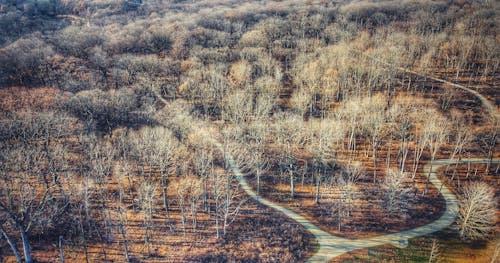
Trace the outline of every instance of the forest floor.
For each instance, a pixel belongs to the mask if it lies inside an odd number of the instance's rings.
[[[268,200],[256,194],[254,190],[250,187],[237,167],[233,167],[243,188],[251,197],[260,202],[286,214],[288,216],[301,224],[315,236],[318,241],[319,248],[313,257],[308,260],[310,262],[324,262],[350,251],[387,244],[402,248],[407,247],[410,240],[422,236],[431,234],[445,229],[455,222],[456,217],[455,212],[458,207],[458,201],[455,194],[455,190],[450,190],[447,185],[437,177],[437,170],[442,167],[454,164],[469,163],[485,163],[491,161],[487,159],[472,158],[468,159],[442,159],[427,163],[424,167],[423,171],[425,176],[429,176],[431,183],[435,186],[439,193],[446,201],[444,213],[437,220],[433,220],[432,223],[395,233],[365,238],[349,239],[331,235],[328,231],[333,232],[331,229],[332,224],[322,224],[318,227],[315,223],[325,223],[318,220],[318,215],[306,217],[300,214],[303,209],[303,202],[289,202],[294,200],[283,200],[284,193],[277,196],[281,198],[272,198],[276,201],[282,201],[281,205]],[[460,84],[453,83],[449,81],[433,76],[426,76],[417,72],[403,68],[396,68],[398,70],[441,83],[444,88],[460,89],[476,97],[481,103],[484,109],[488,112],[495,123],[499,120],[500,116],[498,113],[496,105],[493,105],[487,98],[477,91]],[[272,187],[271,191],[266,191],[275,197],[280,187],[276,185],[276,182],[271,182]],[[293,208],[290,203],[298,203],[298,207]],[[493,161],[497,164],[500,160],[496,159]],[[365,236],[373,234],[364,232]],[[386,66],[391,66],[386,63],[381,62]],[[313,214],[319,209],[313,209]],[[305,192],[312,193],[311,189]],[[313,222],[308,218],[314,218]],[[358,229],[358,233],[364,233]],[[312,200],[311,195],[308,199]],[[296,191],[300,192],[300,188]]]
[[[439,189],[439,191],[446,201],[446,208],[442,216],[438,219],[426,225],[395,233],[365,238],[350,239],[332,235],[322,229],[303,216],[282,206],[257,195],[251,187],[247,183],[244,177],[235,164],[233,164],[232,168],[244,190],[251,197],[261,203],[277,210],[283,213],[302,225],[316,237],[319,247],[314,256],[308,259],[308,262],[324,262],[330,260],[347,252],[364,248],[378,246],[388,244],[403,248],[408,246],[408,240],[440,231],[448,227],[454,223],[456,217],[455,212],[458,207],[458,201],[454,193],[437,177],[436,172],[440,168],[451,164],[467,162],[474,163],[482,163],[490,161],[486,159],[476,159],[475,158],[458,160],[442,159],[434,161],[432,166],[428,164],[424,166],[424,173],[428,175],[432,184]],[[500,162],[500,160],[495,160],[495,163]]]
[[[407,248],[396,248],[390,245],[386,245],[362,249],[344,254],[332,260],[332,262],[428,262],[433,241],[438,243],[440,257],[444,262],[459,263],[474,263],[493,262],[492,257],[498,244],[498,236],[489,240],[481,241],[464,241],[460,239],[456,230],[450,228],[422,237],[409,240],[409,244]],[[485,181],[489,184],[495,186],[498,196],[500,192],[500,181],[498,177],[498,170],[499,164],[491,166],[487,174],[485,172],[486,164],[456,164],[449,167],[443,166],[438,173],[439,179],[444,182],[449,189],[455,192],[459,185],[469,181],[474,181],[478,180]],[[500,231],[500,222],[497,221],[497,231]],[[500,212],[496,211],[499,217]]]
[[[368,257],[367,262],[374,262],[391,253],[399,253],[404,258],[420,257],[407,251],[429,244],[429,238],[438,238],[443,248],[453,251],[452,246],[463,247],[462,256],[473,262],[484,262],[483,258],[477,256],[477,247],[487,254],[492,250],[492,242],[462,245],[456,235],[445,229],[454,220],[449,213],[456,201],[453,194],[444,194],[447,204],[443,215],[444,201],[440,196],[441,184],[438,178],[433,182],[437,187],[431,187],[425,199],[415,199],[413,203],[422,205],[410,211],[407,218],[398,218],[381,223],[381,215],[372,215],[381,209],[371,209],[368,200],[364,200],[366,209],[353,216],[354,220],[343,226],[342,231],[338,231],[335,223],[330,214],[331,207],[325,206],[318,210],[313,203],[314,191],[308,186],[297,186],[297,202],[290,202],[286,185],[277,183],[268,178],[263,188],[269,187],[264,196],[273,200],[269,201],[256,195],[250,187],[254,182],[239,176],[242,188],[251,198],[244,203],[226,238],[222,241],[215,239],[213,229],[209,231],[192,231],[182,232],[182,226],[177,224],[175,233],[171,232],[165,224],[165,218],[159,217],[154,219],[153,254],[150,258],[144,258],[145,251],[142,215],[130,205],[129,209],[131,241],[131,255],[135,261],[164,262],[195,261],[253,261],[264,262],[287,261],[298,261],[314,254],[310,261],[323,262],[338,255],[342,255],[336,260],[359,262]],[[57,90],[56,89],[20,89],[15,92],[5,89],[5,93],[16,94],[15,103],[7,104],[6,96],[0,96],[5,107],[22,108],[35,104],[41,109],[47,108],[46,104],[54,104],[54,98],[68,96]],[[110,262],[124,262],[123,243],[119,232],[112,233],[112,240],[108,242],[93,240],[88,246],[91,261]],[[58,262],[58,248],[55,241],[38,240],[34,237],[34,256],[41,262]],[[464,86],[436,78],[429,79],[450,85],[474,96],[480,100],[485,109],[498,118],[497,107],[476,91]],[[68,261],[84,261],[81,245],[68,244],[65,248],[65,255]],[[476,177],[469,172],[465,176],[459,172],[453,185],[445,181],[452,192],[456,192],[454,184]],[[417,176],[416,189],[422,189],[425,176],[425,172]],[[451,163],[441,159],[433,169],[435,171]],[[200,224],[210,224],[214,223],[207,217],[200,217]],[[369,189],[371,179],[361,183],[360,189]],[[408,241],[398,242],[410,239],[409,248],[395,248],[387,243],[404,247]],[[173,209],[172,214],[179,223],[180,211]],[[498,176],[489,176],[489,180],[498,186]],[[424,238],[416,238],[436,231],[441,231]],[[51,99],[46,101],[36,100],[37,96]],[[443,176],[450,177],[449,171],[438,177],[444,180]],[[14,262],[14,258],[6,258],[4,262]],[[315,247],[310,246],[315,243],[314,236],[319,244]],[[459,165],[463,171],[469,165]],[[402,231],[416,226],[420,226],[409,231]],[[119,224],[115,221],[110,223],[116,227]],[[343,254],[353,250],[359,250],[349,254]],[[480,170],[484,167],[473,164]],[[45,96],[48,91],[53,96]],[[498,171],[491,168],[494,175]],[[391,231],[392,234],[380,235]],[[370,196],[369,190],[364,195]],[[263,227],[256,228],[255,224]],[[115,215],[110,218],[119,218]]]
[[[177,199],[175,186],[177,178],[173,177],[169,180],[168,198],[170,202],[169,207],[169,218],[168,220],[159,197],[154,202],[154,214],[150,227],[150,246],[151,254],[147,257],[146,235],[144,214],[137,204],[137,196],[126,194],[124,200],[127,240],[119,228],[121,224],[119,211],[122,206],[117,198],[120,179],[124,183],[125,193],[132,192],[145,178],[132,174],[130,182],[115,172],[108,179],[107,192],[111,194],[107,197],[106,208],[94,207],[91,217],[100,218],[96,222],[108,222],[108,227],[97,225],[93,227],[92,236],[86,239],[87,257],[84,250],[83,240],[80,236],[75,238],[79,243],[63,241],[65,262],[113,262],[126,262],[125,253],[125,243],[128,239],[128,248],[131,262],[274,262],[300,262],[311,256],[314,251],[314,237],[299,224],[282,214],[247,197],[235,181],[236,194],[234,202],[240,204],[239,213],[234,216],[234,221],[228,226],[226,236],[222,235],[222,226],[220,226],[221,237],[217,239],[214,216],[214,209],[208,212],[198,206],[197,227],[194,227],[193,218],[188,212],[185,228],[182,223],[180,206]],[[60,262],[59,248],[57,239],[58,235],[70,235],[78,230],[72,228],[77,224],[78,216],[74,216],[72,225],[68,225],[66,229],[59,229],[47,237],[33,237],[33,257],[39,262]],[[0,251],[1,262],[10,263],[17,262],[9,252],[2,256],[3,247]],[[82,178],[71,177],[75,180],[83,180]],[[219,167],[218,172],[223,173],[223,169]],[[172,229],[167,222],[172,223]]]

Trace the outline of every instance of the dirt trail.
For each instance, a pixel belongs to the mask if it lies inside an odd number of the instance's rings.
[[[263,204],[281,212],[301,225],[307,230],[314,235],[318,243],[318,251],[306,262],[326,262],[342,254],[359,249],[388,244],[398,247],[407,247],[409,239],[422,236],[445,229],[455,222],[458,205],[458,200],[454,193],[442,182],[438,178],[436,175],[439,168],[447,165],[459,163],[485,163],[491,160],[485,159],[471,158],[469,159],[443,159],[435,160],[431,163],[427,163],[423,168],[423,172],[429,176],[429,181],[435,186],[446,201],[446,208],[442,216],[438,219],[426,225],[395,233],[366,238],[351,239],[335,236],[330,234],[311,222],[303,216],[257,195],[246,181],[237,164],[231,159],[230,167],[242,188],[250,197]],[[495,106],[478,92],[464,86],[434,77],[426,76],[414,71],[396,66],[396,69],[423,77],[449,85],[469,92],[478,98],[494,118],[498,120],[499,116]],[[167,104],[157,90],[153,90],[162,102]],[[494,159],[492,163],[500,163],[500,159]],[[379,61],[380,63],[393,67],[385,62]]]
[[[319,249],[307,262],[326,262],[344,253],[359,249],[388,244],[398,247],[407,247],[409,239],[418,237],[442,230],[455,222],[458,205],[458,200],[454,193],[445,185],[440,181],[436,175],[439,168],[447,165],[458,163],[485,163],[489,161],[488,159],[480,159],[473,158],[469,159],[456,160],[444,159],[435,160],[431,167],[430,163],[426,164],[423,169],[425,174],[429,174],[430,182],[435,186],[446,201],[446,210],[440,218],[426,225],[395,233],[366,238],[350,239],[332,235],[321,229],[303,216],[257,195],[246,181],[237,164],[232,162],[230,167],[236,176],[242,188],[250,197],[263,204],[281,212],[294,220],[314,235],[318,243]],[[494,159],[493,163],[500,163],[500,159]]]
[[[436,175],[438,169],[443,166],[459,163],[485,163],[491,161],[487,159],[470,158],[458,160],[444,159],[434,160],[434,162],[426,164],[422,171],[429,176],[429,181],[435,186],[446,201],[446,208],[442,216],[438,219],[426,225],[395,233],[366,238],[352,239],[345,238],[332,235],[324,231],[301,215],[257,195],[247,183],[237,165],[233,161],[231,168],[237,177],[242,187],[249,196],[259,202],[280,211],[300,224],[315,236],[319,247],[315,254],[306,262],[326,262],[342,254],[359,249],[388,244],[398,247],[407,247],[409,239],[422,236],[445,229],[455,222],[458,208],[458,201],[455,195],[444,183],[440,181]],[[499,119],[499,115],[495,106],[488,100],[478,92],[459,84],[454,83],[438,78],[430,76],[426,76],[412,70],[396,67],[395,69],[443,83],[469,92],[479,99],[487,111],[491,114],[496,124]],[[381,61],[377,61],[389,67],[393,66]],[[500,159],[496,159],[491,162],[500,163]]]
[[[435,81],[460,89],[470,93],[480,100],[483,106],[496,120],[496,121],[500,120],[500,115],[497,110],[496,106],[494,105],[487,99],[477,91],[467,87],[460,84],[454,83],[447,80],[432,76],[422,74],[413,70],[401,67],[396,67],[388,63],[375,58],[370,56],[365,55],[361,53],[363,55],[385,66],[386,67],[396,69],[396,70],[408,73]]]

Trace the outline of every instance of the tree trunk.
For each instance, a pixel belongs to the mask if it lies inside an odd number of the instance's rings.
[[[147,211],[144,211],[143,217],[144,215],[145,233],[145,245],[147,249],[147,255],[148,259],[151,255],[150,242],[150,223],[148,220],[147,215]]]
[[[390,168],[390,164],[392,156],[392,137],[390,137],[389,146],[388,152],[386,156],[386,170],[389,170]]]
[[[224,214],[223,229],[223,235],[226,236],[227,232],[228,221],[229,217],[229,211],[230,207],[229,206],[230,204],[226,201]]]
[[[319,171],[317,171],[316,178],[316,190],[315,203],[318,204],[319,204],[320,189],[321,185],[321,175]]]
[[[208,182],[208,177],[205,173],[203,177],[202,176],[203,184],[203,204],[204,210],[208,213],[206,214],[210,214],[210,207],[208,201],[208,187],[207,180]]]
[[[492,148],[491,146],[488,152],[488,160],[487,165],[485,170],[485,174],[487,175],[489,174],[489,170],[491,166],[493,159],[493,152],[495,147],[495,143],[493,143]]]
[[[256,173],[257,181],[257,194],[260,195],[260,169],[257,169]]]
[[[186,219],[187,221],[186,217],[185,212],[186,214],[185,210],[185,206],[184,202],[180,202],[179,207],[180,205],[181,211],[181,221],[183,228],[183,233],[185,237],[186,234]]]
[[[403,138],[403,140],[400,147],[400,151],[402,156],[401,155],[400,166],[400,171],[403,172],[404,170],[407,157],[409,150],[408,143],[406,138]]]
[[[88,254],[87,241],[85,235],[85,230],[83,226],[82,217],[81,213],[79,223],[81,233],[83,240],[83,245],[85,258],[85,262],[88,263],[89,263]]]
[[[341,208],[339,207],[337,212],[338,216],[338,231],[341,231],[341,223],[342,221]]]
[[[422,195],[423,196],[425,196],[428,190],[429,185],[430,181],[430,176],[432,172],[434,157],[435,156],[432,156],[430,166],[429,171],[427,175],[426,183],[424,191]]]
[[[218,239],[220,238],[219,221],[219,205],[217,201],[216,200],[215,207],[215,211],[216,209],[215,213],[216,229],[216,238]]]
[[[120,231],[122,236],[124,240],[124,245],[126,262],[130,262],[129,250],[128,245],[128,237],[126,227],[126,220],[123,220],[123,218],[120,221]],[[120,213],[123,213],[123,211],[120,211]],[[123,217],[123,215],[121,216]]]
[[[162,194],[164,207],[166,215],[166,222],[172,232],[174,229],[172,224],[170,221],[169,209],[168,198],[167,190],[168,190],[167,180],[165,175],[163,171],[162,174]]]
[[[191,212],[193,228],[193,232],[196,233],[197,227],[197,215],[196,200],[192,199],[194,200],[191,200]]]
[[[2,233],[2,234],[7,241],[17,261],[17,262],[21,263],[22,261],[22,259],[15,243],[10,237],[7,233],[2,224],[0,224],[0,230]]]
[[[415,177],[418,169],[418,167],[420,160],[422,152],[417,150],[414,161],[413,173],[412,177],[413,181]]]
[[[376,180],[376,174],[377,168],[376,163],[377,165],[377,147],[376,142],[374,142],[373,149],[373,154],[372,152],[373,160],[373,181],[375,184]]]
[[[295,194],[294,189],[294,182],[293,173],[290,169],[289,173],[290,175],[290,184],[291,190],[290,188],[291,194],[291,198],[294,198]]]
[[[226,236],[227,232],[228,221],[229,217],[231,201],[231,181],[230,174],[228,171],[229,166],[227,166],[226,171],[226,179],[225,192],[224,211],[223,230],[223,235]]]
[[[32,263],[33,261],[31,256],[29,240],[24,228],[21,224],[17,223],[16,224],[19,229],[22,239],[24,253],[25,261],[27,263]]]
[[[64,263],[65,262],[63,250],[63,237],[61,236],[59,236],[59,249],[61,261],[61,263]]]

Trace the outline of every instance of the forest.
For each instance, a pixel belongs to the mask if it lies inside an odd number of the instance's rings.
[[[500,261],[500,89],[500,2],[496,0],[247,0],[0,0],[0,262],[425,262],[495,263]]]

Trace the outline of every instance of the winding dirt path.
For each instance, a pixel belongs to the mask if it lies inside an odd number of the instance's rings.
[[[487,159],[472,158],[468,159],[439,159],[427,164],[423,166],[423,172],[429,176],[429,181],[435,186],[446,201],[446,208],[442,216],[438,219],[426,225],[395,233],[366,238],[351,239],[332,235],[322,229],[301,215],[280,205],[259,196],[253,190],[247,183],[243,174],[234,160],[230,160],[230,167],[242,188],[251,198],[262,204],[281,212],[301,225],[308,231],[313,234],[317,241],[318,245],[318,249],[314,255],[307,260],[307,262],[326,262],[342,254],[359,249],[388,244],[402,248],[408,246],[408,240],[414,238],[430,234],[445,229],[455,222],[458,208],[459,202],[455,194],[441,181],[437,178],[437,170],[444,166],[459,163],[485,163],[491,161]],[[464,86],[431,76],[426,76],[412,70],[399,67],[394,67],[380,60],[379,62],[389,67],[436,81],[464,90],[471,93],[479,99],[485,108],[492,116],[497,121],[499,117],[496,107],[488,100],[478,92]],[[167,103],[156,89],[154,92],[163,103]],[[500,163],[500,159],[494,159],[491,163]]]
[[[468,159],[439,159],[427,164],[423,166],[423,172],[429,176],[429,181],[435,186],[446,201],[446,208],[442,216],[438,219],[426,225],[395,233],[366,238],[351,239],[335,236],[330,234],[308,220],[303,216],[257,195],[247,183],[237,164],[233,161],[230,168],[232,169],[244,191],[252,198],[261,203],[283,213],[300,224],[307,230],[314,235],[318,243],[318,251],[306,262],[326,262],[342,254],[359,249],[388,244],[402,248],[408,246],[408,240],[414,238],[430,234],[445,229],[455,222],[459,201],[453,192],[442,182],[438,179],[436,171],[440,168],[447,165],[459,163],[485,163],[491,161],[487,159],[472,158]],[[384,62],[378,61],[386,66],[402,71],[433,80],[457,88],[467,91],[477,97],[496,122],[499,120],[499,115],[495,106],[488,100],[478,92],[462,85],[450,82],[446,80],[430,76],[426,76],[412,70],[399,67],[395,67]],[[491,163],[500,163],[500,159],[494,159]]]
[[[253,190],[246,181],[237,164],[232,161],[230,168],[234,173],[238,180],[242,188],[250,197],[263,204],[281,212],[303,226],[307,230],[314,235],[318,243],[319,248],[313,256],[306,261],[309,262],[326,262],[342,254],[359,249],[382,245],[389,244],[402,248],[407,246],[409,239],[426,235],[446,228],[455,222],[458,205],[458,200],[454,193],[442,182],[438,179],[436,171],[440,168],[447,165],[459,163],[485,163],[489,161],[488,159],[482,159],[472,158],[459,160],[442,159],[436,160],[430,166],[430,163],[426,164],[423,169],[424,173],[429,175],[430,181],[438,189],[446,202],[446,210],[440,218],[426,225],[395,233],[366,238],[351,239],[335,236],[330,234],[311,222],[303,216],[280,205],[259,196]],[[494,159],[493,163],[500,163],[500,159]]]
[[[483,106],[497,121],[500,119],[500,115],[497,110],[496,106],[494,105],[487,99],[481,94],[477,91],[460,84],[454,83],[447,80],[436,77],[423,74],[410,69],[395,66],[386,62],[370,56],[360,53],[360,54],[369,58],[376,62],[381,64],[385,67],[392,68],[398,71],[409,73],[414,75],[432,80],[438,82],[442,83],[455,88],[461,89],[472,94],[481,102]]]
[[[259,196],[253,191],[244,178],[237,165],[233,163],[231,168],[237,177],[242,187],[249,196],[261,203],[280,211],[303,226],[314,235],[317,240],[319,248],[315,254],[306,262],[326,262],[344,253],[359,249],[388,244],[398,247],[407,247],[409,239],[422,236],[445,229],[455,222],[458,208],[458,200],[454,193],[436,177],[436,172],[440,167],[452,164],[461,163],[485,163],[489,161],[488,159],[482,159],[472,158],[459,160],[445,159],[433,160],[435,162],[426,164],[423,169],[424,173],[430,177],[429,180],[435,186],[446,201],[446,208],[442,216],[438,219],[426,225],[395,233],[366,238],[352,239],[345,238],[332,235],[322,230],[304,217],[292,211]],[[488,100],[478,92],[462,85],[450,82],[446,80],[430,76],[426,76],[415,71],[399,67],[395,67],[385,62],[371,58],[387,66],[397,70],[423,77],[457,88],[467,91],[477,97],[481,102],[487,111],[491,114],[495,121],[498,121],[499,115],[495,106]],[[493,163],[500,163],[500,159],[494,159]]]

